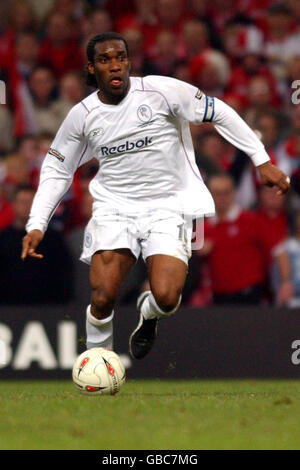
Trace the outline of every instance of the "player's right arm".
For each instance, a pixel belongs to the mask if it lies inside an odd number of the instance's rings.
[[[21,259],[25,260],[27,257],[38,258],[42,258],[41,254],[36,253],[36,248],[42,239],[51,218],[62,198],[69,188],[72,182],[74,173],[78,167],[92,158],[89,148],[83,133],[83,128],[87,110],[79,103],[71,109],[58,131],[45,158],[41,169],[39,185],[33,201],[28,221],[26,225],[27,236],[23,237]]]

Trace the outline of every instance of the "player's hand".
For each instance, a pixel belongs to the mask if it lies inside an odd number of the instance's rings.
[[[31,231],[28,234],[23,237],[22,244],[22,248],[21,259],[25,261],[26,257],[42,259],[43,255],[35,252],[35,250],[38,245],[42,239],[43,237],[43,233],[39,230],[36,229]]]
[[[275,166],[269,162],[265,163],[257,167],[261,178],[261,183],[271,187],[275,186],[279,189],[277,193],[279,195],[286,193],[290,187],[290,178]]]

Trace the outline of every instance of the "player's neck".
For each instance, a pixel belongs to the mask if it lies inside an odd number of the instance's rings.
[[[103,90],[99,89],[98,93],[97,94],[98,98],[102,103],[112,105],[118,105],[127,95],[129,91],[130,86],[130,82],[129,81],[127,87],[121,95],[112,95],[104,92]]]

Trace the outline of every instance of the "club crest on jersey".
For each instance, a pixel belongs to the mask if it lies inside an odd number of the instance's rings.
[[[137,111],[137,115],[140,120],[145,123],[150,121],[152,117],[152,111],[150,107],[148,105],[144,104],[140,106],[139,107]]]

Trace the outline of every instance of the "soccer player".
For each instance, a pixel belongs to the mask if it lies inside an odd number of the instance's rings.
[[[138,324],[128,341],[131,357],[140,359],[149,352],[155,340],[158,320],[174,314],[179,307],[191,251],[192,219],[214,214],[214,202],[200,175],[196,164],[188,123],[211,122],[222,136],[247,154],[258,169],[263,184],[276,185],[280,194],[288,190],[289,182],[285,174],[271,164],[262,144],[251,129],[232,109],[217,98],[206,96],[194,86],[172,78],[159,76],[130,77],[130,63],[127,44],[123,37],[115,33],[105,33],[92,38],[87,46],[88,72],[88,83],[98,89],[73,107],[62,124],[43,162],[38,189],[33,202],[24,240],[21,257],[43,258],[36,249],[59,202],[70,186],[75,170],[94,156],[99,160],[99,171],[88,186],[93,198],[93,215],[86,227],[81,260],[90,264],[91,301],[86,313],[87,347],[112,347],[114,304],[121,283],[141,253],[147,265],[150,290],[142,293],[137,300]]]

